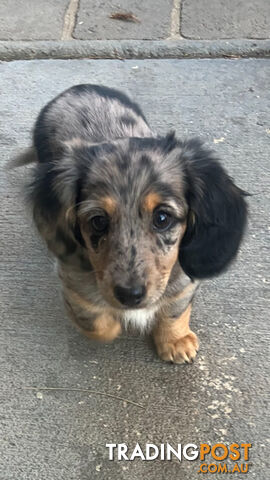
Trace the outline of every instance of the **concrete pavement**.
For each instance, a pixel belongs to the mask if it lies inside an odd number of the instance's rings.
[[[269,161],[269,89],[270,67],[267,59],[217,60],[197,60],[73,60],[21,61],[1,64],[0,133],[2,167],[21,148],[29,144],[32,125],[40,108],[57,93],[76,83],[93,82],[123,89],[140,103],[151,125],[161,133],[174,127],[180,137],[198,135],[216,150],[239,186],[253,194],[249,199],[250,215],[248,232],[237,261],[227,273],[203,284],[195,300],[192,323],[201,340],[201,349],[195,364],[188,366],[167,365],[157,358],[150,340],[133,334],[123,336],[110,345],[97,345],[88,341],[73,328],[62,309],[59,299],[58,282],[46,250],[37,237],[19,191],[28,171],[1,172],[1,211],[0,268],[1,280],[0,379],[0,480],[117,480],[196,479],[199,462],[157,461],[109,462],[106,443],[126,443],[133,449],[136,443],[198,443],[252,443],[248,479],[264,480],[267,476],[267,448],[269,444],[269,327],[269,292],[267,244],[269,201],[269,178],[267,172]],[[210,473],[203,478],[214,478]]]
[[[217,39],[248,38],[259,39],[270,38],[270,2],[267,0],[210,0],[182,0],[182,6],[181,25],[180,30],[183,37],[187,38],[212,40]]]
[[[56,2],[51,0],[46,1],[40,0],[3,0],[0,4],[0,60],[39,58],[163,58],[242,56],[270,56],[270,4],[268,0],[247,0],[243,1],[225,0],[148,0],[144,2],[137,0],[121,0],[114,2],[95,0],[64,0]],[[129,14],[129,21],[112,18],[120,14]]]
[[[0,7],[0,40],[67,40],[72,38],[82,40],[117,39],[152,40],[165,39],[173,37],[205,40],[246,38],[259,39],[270,38],[270,4],[268,0],[248,0],[235,2],[235,0],[148,0],[144,2],[137,0],[119,0],[115,2],[109,2],[97,0],[63,0],[59,2],[52,1],[30,0],[26,3],[22,0],[2,0]],[[112,16],[118,13],[130,13],[134,16],[128,21],[113,19]]]

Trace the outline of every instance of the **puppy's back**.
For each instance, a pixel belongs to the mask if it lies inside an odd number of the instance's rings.
[[[34,145],[37,151],[39,161],[43,162],[53,159],[59,150],[66,146],[71,147],[78,147],[124,137],[154,137],[153,133],[150,129],[140,107],[129,99],[126,95],[116,90],[101,86],[86,84],[72,87],[61,94],[45,106],[38,117],[34,130]]]

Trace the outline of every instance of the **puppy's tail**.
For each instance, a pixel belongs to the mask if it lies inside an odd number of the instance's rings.
[[[29,147],[21,153],[19,154],[8,162],[7,166],[7,170],[11,170],[28,164],[33,163],[38,161],[37,155],[35,150],[34,147]]]

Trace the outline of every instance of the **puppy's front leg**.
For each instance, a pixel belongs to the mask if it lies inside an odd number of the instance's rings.
[[[167,317],[159,319],[157,324],[153,332],[154,339],[160,359],[176,363],[192,362],[196,355],[199,347],[199,342],[195,333],[190,330],[189,323],[191,311],[191,302],[184,312],[176,319]]]
[[[96,340],[103,342],[110,342],[114,340],[121,332],[121,327],[120,322],[115,319],[108,313],[105,313],[100,315],[96,314],[94,319],[92,322],[92,328],[87,330],[88,329],[82,328],[79,324],[80,319],[76,322],[80,329],[88,338]]]
[[[101,310],[97,311],[97,308],[89,301],[85,299],[75,292],[69,290],[64,292],[64,299],[70,317],[75,324],[83,334],[89,338],[103,342],[110,342],[120,335],[121,331],[121,326],[120,321],[113,317],[109,310]]]

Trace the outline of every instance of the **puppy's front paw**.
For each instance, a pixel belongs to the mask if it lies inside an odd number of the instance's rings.
[[[191,331],[189,327],[189,323],[191,311],[191,304],[189,304],[185,311],[176,319],[168,318],[160,318],[153,332],[158,354],[162,360],[179,364],[186,362],[187,363],[191,363],[196,356],[199,346],[199,342],[196,334]]]
[[[191,363],[196,356],[197,352],[199,348],[199,342],[196,334],[191,331],[188,334],[181,338],[175,340],[162,343],[156,343],[158,354],[162,360],[179,364],[184,363]]]

